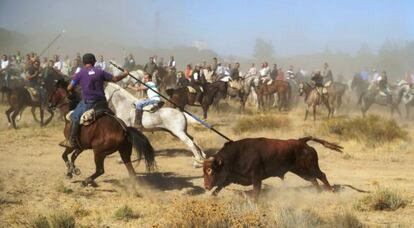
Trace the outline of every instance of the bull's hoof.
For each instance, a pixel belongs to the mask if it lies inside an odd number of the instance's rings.
[[[80,169],[76,167],[77,168],[74,168],[72,173],[76,175],[80,175],[81,174],[81,170]]]
[[[90,186],[94,187],[98,187],[98,186],[95,181],[91,180],[87,180],[89,179],[82,181],[81,184],[82,187],[86,187],[90,185]]]

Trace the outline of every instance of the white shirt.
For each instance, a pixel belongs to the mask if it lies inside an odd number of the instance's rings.
[[[147,89],[147,95],[149,99],[153,100],[160,101],[160,97],[159,94],[158,94],[150,89]],[[158,89],[153,81],[149,81],[144,84],[151,88],[158,92]]]
[[[57,69],[57,70],[61,71],[63,66],[63,61],[57,61],[56,63],[55,61],[53,68]]]
[[[95,63],[95,67],[99,68],[103,70],[107,69],[106,68],[106,62],[104,61],[101,62],[99,61]]]
[[[257,68],[255,67],[251,67],[248,72],[248,76],[256,75],[257,73]]]
[[[170,59],[168,66],[169,64],[169,67],[175,67],[176,65],[176,64],[175,60],[171,61]]]
[[[270,72],[270,67],[264,67],[266,68],[262,68],[260,71],[260,76],[265,77],[263,76],[267,76]]]
[[[9,64],[9,60],[4,61],[6,60],[1,60],[1,69],[3,69],[7,68],[7,67]]]

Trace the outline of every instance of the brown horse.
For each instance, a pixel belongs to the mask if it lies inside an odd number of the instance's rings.
[[[204,87],[204,92],[201,99],[201,105],[195,104],[196,98],[196,93],[191,93],[188,87],[182,87],[175,89],[170,88],[166,90],[168,95],[174,103],[176,107],[183,111],[186,105],[202,107],[203,111],[203,115],[204,119],[207,119],[207,113],[210,106],[215,101],[219,98],[226,96],[227,86],[226,82],[218,81],[211,83],[207,83]]]
[[[289,102],[291,95],[291,89],[289,83],[285,81],[279,80],[273,80],[273,81],[269,86],[265,81],[264,83],[260,83],[256,88],[255,86],[255,90],[258,96],[258,100],[259,108],[265,109],[265,104],[264,99],[265,97],[269,98],[271,95],[276,94],[278,95],[278,105],[279,111],[282,111],[283,107],[286,111],[289,107]]]
[[[177,77],[175,72],[171,70],[166,67],[162,67],[158,69],[157,80],[158,85],[159,83],[159,88],[161,92],[163,92],[170,88],[175,88],[175,87],[177,83]]]
[[[79,142],[81,149],[70,148],[66,148],[62,156],[67,168],[67,176],[70,178],[75,174],[79,175],[80,171],[75,166],[75,161],[78,155],[83,151],[87,149],[92,149],[94,153],[94,158],[96,169],[95,173],[82,182],[83,187],[89,185],[96,186],[95,179],[104,173],[104,161],[105,157],[119,150],[121,158],[125,165],[131,177],[135,177],[135,171],[131,163],[131,159],[132,147],[134,147],[138,154],[138,161],[144,154],[147,170],[151,170],[155,167],[154,152],[153,148],[147,138],[140,132],[134,128],[125,126],[123,122],[114,116],[106,113],[96,120],[90,125],[86,126],[82,126],[79,135]],[[79,102],[79,97],[75,91],[70,97],[66,89],[67,83],[60,80],[56,85],[56,89],[51,95],[49,101],[50,107],[58,108],[64,116]],[[68,139],[70,131],[70,121],[65,121],[64,136]],[[68,155],[72,153],[71,160],[69,162]]]

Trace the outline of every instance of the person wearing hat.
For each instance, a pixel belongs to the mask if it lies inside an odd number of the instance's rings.
[[[70,135],[69,140],[64,141],[59,145],[66,147],[75,148],[79,148],[77,141],[78,136],[78,132],[80,128],[79,122],[81,117],[84,112],[92,108],[97,104],[102,104],[102,102],[107,105],[104,90],[104,81],[116,82],[121,80],[127,76],[129,73],[126,69],[120,76],[115,76],[99,68],[95,67],[96,59],[94,55],[90,53],[86,53],[88,54],[83,55],[82,59],[84,66],[73,78],[67,88],[68,91],[72,91],[76,85],[80,85],[82,93],[82,99],[74,110],[71,116],[71,122]]]

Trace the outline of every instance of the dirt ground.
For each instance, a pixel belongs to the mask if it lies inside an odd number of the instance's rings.
[[[250,201],[242,193],[252,188],[233,185],[225,188],[215,200],[203,189],[202,169],[193,169],[191,154],[183,143],[164,132],[146,133],[155,149],[158,168],[156,172],[149,174],[145,173],[144,164],[136,164],[138,184],[131,184],[125,166],[117,162],[119,156],[116,152],[105,160],[105,174],[97,179],[98,187],[82,187],[79,182],[94,172],[93,154],[89,151],[82,152],[77,161],[77,165],[81,170],[81,174],[69,180],[65,176],[66,168],[61,157],[63,149],[57,145],[63,138],[63,122],[55,118],[48,127],[41,128],[32,118],[28,108],[18,123],[20,130],[9,129],[4,114],[7,105],[0,105],[0,131],[0,227],[18,227],[27,226],[35,218],[40,215],[48,217],[59,212],[67,212],[75,217],[77,225],[84,227],[167,227],[168,219],[174,220],[174,208],[179,200],[188,199],[197,201],[198,199],[219,201],[234,200]],[[275,110],[268,111],[277,118],[283,116],[288,118],[291,124],[288,128],[238,132],[232,130],[235,122],[244,116],[250,116],[257,113],[251,106],[244,115],[232,110],[219,113],[212,111],[207,121],[233,139],[240,139],[248,137],[295,138],[310,135],[316,136],[340,143],[344,148],[344,154],[337,153],[310,142],[318,151],[320,168],[326,173],[331,184],[349,184],[364,190],[375,190],[378,186],[398,190],[408,201],[407,207],[391,211],[357,211],[354,207],[355,202],[366,195],[347,188],[336,193],[318,192],[311,188],[311,184],[292,174],[288,174],[284,181],[277,178],[270,178],[264,181],[264,193],[260,201],[281,207],[302,208],[309,208],[321,214],[344,211],[350,211],[366,226],[414,227],[414,147],[410,141],[403,141],[388,143],[376,148],[368,147],[354,140],[346,141],[334,136],[322,135],[318,130],[321,120],[304,122],[302,107],[287,113],[280,114]],[[218,150],[225,141],[207,129],[197,125],[189,127],[189,132],[206,152],[212,153]],[[116,211],[125,205],[129,206],[137,216],[127,220],[116,218]],[[413,122],[399,120],[400,125],[409,132],[410,137],[414,139]],[[375,111],[388,117],[388,110],[379,108]],[[346,116],[359,114],[345,110],[340,113]],[[209,210],[200,213],[210,214]],[[321,112],[324,117],[327,112]]]

